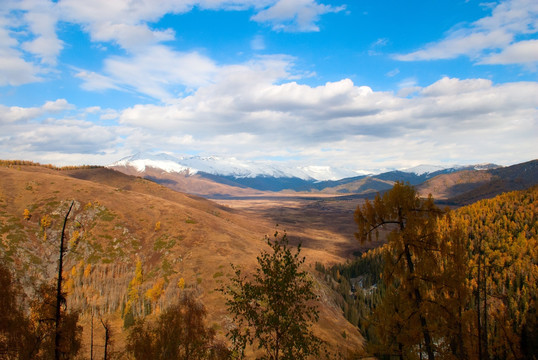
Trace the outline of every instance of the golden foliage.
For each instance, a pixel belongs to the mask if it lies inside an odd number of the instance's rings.
[[[74,230],[76,231],[73,231],[72,235],[68,243],[70,249],[74,248],[77,244],[80,236],[80,234],[78,230]]]
[[[87,264],[84,270],[83,276],[85,277],[83,278],[88,278],[90,276],[92,267],[91,264]]]
[[[368,240],[382,225],[390,228],[388,243],[383,249],[385,260],[383,282],[388,290],[370,320],[377,332],[377,346],[372,349],[379,354],[392,354],[407,358],[417,357],[417,345],[431,358],[452,359],[500,358],[505,359],[529,358],[538,352],[538,345],[534,336],[538,330],[536,308],[538,296],[538,186],[525,191],[508,193],[489,200],[484,200],[443,215],[435,209],[431,200],[418,199],[410,188],[397,184],[393,190],[357,209],[355,216],[358,226],[357,237],[362,241]],[[427,350],[429,335],[431,351]]]
[[[163,292],[163,289],[165,284],[165,280],[163,278],[159,278],[152,288],[148,289],[145,295],[147,299],[151,300],[153,302],[157,302],[161,296]]]
[[[52,225],[52,221],[51,217],[47,214],[43,216],[40,221],[41,228],[44,230]]]

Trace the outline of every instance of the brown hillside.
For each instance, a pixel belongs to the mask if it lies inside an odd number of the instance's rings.
[[[492,198],[502,193],[518,190],[523,190],[538,184],[538,159],[506,167],[497,168],[488,170],[470,170],[457,172],[449,174],[440,175],[425,182],[417,187],[418,192],[424,197],[431,193],[436,200],[445,200],[447,203],[455,205],[463,205],[470,204],[479,200],[488,198]]]
[[[385,190],[392,187],[394,185],[394,181],[384,180],[369,176],[364,178],[340,185],[333,187],[329,187],[322,190],[322,192],[329,193],[346,193],[363,194],[374,193]]]
[[[215,195],[244,196],[260,195],[263,192],[248,188],[221,184],[196,174],[181,173],[167,172],[157,168],[147,167],[142,174],[135,168],[131,166],[119,166],[110,168],[128,175],[139,176],[152,180],[176,191],[210,197]]]
[[[85,313],[84,322],[86,337],[90,310],[114,321],[118,339],[117,346],[122,347],[121,314],[127,298],[128,284],[133,277],[137,260],[142,263],[143,282],[139,290],[141,299],[148,290],[164,278],[164,289],[161,297],[149,305],[153,313],[164,307],[178,296],[180,279],[184,279],[185,289],[196,292],[208,309],[208,322],[216,327],[221,337],[230,322],[221,294],[215,291],[231,273],[230,262],[249,270],[254,265],[260,250],[266,246],[262,240],[264,234],[274,231],[273,221],[194,196],[183,194],[147,180],[125,175],[106,168],[58,170],[34,166],[9,167],[0,167],[0,260],[12,268],[29,293],[40,281],[54,279],[57,263],[58,244],[62,220],[70,203],[74,201],[74,211],[68,222],[68,239],[79,238],[70,242],[65,273],[69,308],[80,308]],[[331,291],[319,284],[321,319],[316,332],[332,345],[341,344],[343,330],[347,335],[345,346],[358,347],[362,341],[360,335],[342,316],[342,312],[332,300]],[[305,244],[304,254],[311,268],[314,261],[342,261],[337,248],[331,245],[331,238],[327,238],[325,243]],[[139,300],[134,312],[140,314],[143,310],[143,300]],[[30,212],[30,219],[24,219],[25,208]],[[334,252],[322,252],[325,245]]]
[[[417,187],[417,189],[420,195],[425,197],[431,194],[435,200],[444,200],[463,194],[491,181],[494,176],[490,173],[485,171],[467,170],[446,174],[440,175],[428,180]]]

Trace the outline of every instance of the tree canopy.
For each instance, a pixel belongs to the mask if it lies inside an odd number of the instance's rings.
[[[300,269],[306,258],[300,256],[301,246],[299,245],[295,253],[290,250],[286,233],[281,238],[276,232],[273,240],[266,236],[266,241],[272,251],[263,251],[257,258],[258,265],[253,276],[244,275],[240,269],[232,265],[235,272],[230,284],[220,290],[227,296],[226,304],[236,326],[229,333],[236,355],[243,359],[247,345],[252,345],[263,354],[258,359],[280,360],[304,359],[319,353],[320,340],[312,333],[311,324],[318,320],[318,312],[313,301],[317,298],[313,291],[313,281],[305,271]]]

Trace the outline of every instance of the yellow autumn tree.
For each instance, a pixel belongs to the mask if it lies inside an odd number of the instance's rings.
[[[163,293],[165,282],[164,278],[159,278],[155,283],[153,287],[147,290],[145,295],[146,299],[150,300],[154,309],[158,310],[157,303]]]
[[[377,233],[379,229],[384,227],[389,230],[387,251],[385,253],[385,263],[384,280],[392,297],[396,297],[400,307],[390,315],[396,320],[390,327],[399,332],[396,336],[398,351],[403,354],[416,346],[423,346],[429,360],[435,359],[435,343],[432,332],[433,328],[431,314],[431,289],[436,266],[436,256],[435,252],[438,247],[436,233],[437,219],[444,213],[434,205],[433,198],[421,199],[412,186],[397,182],[391,190],[381,197],[378,193],[373,202],[367,201],[362,207],[358,207],[354,216],[358,227],[356,237],[362,242],[372,239],[372,235]]]
[[[141,260],[137,258],[135,270],[135,274],[133,278],[130,282],[128,288],[128,297],[124,312],[124,316],[127,316],[127,314],[133,314],[133,308],[137,303],[140,297],[140,287],[143,281],[142,266]]]
[[[182,276],[179,280],[177,285],[179,289],[183,290],[185,287],[185,280]]]

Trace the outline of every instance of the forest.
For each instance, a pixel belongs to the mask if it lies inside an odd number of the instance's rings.
[[[257,255],[255,271],[246,271],[232,265],[233,275],[216,272],[213,277],[218,286],[214,291],[224,297],[230,320],[229,328],[217,328],[209,323],[199,288],[174,272],[171,264],[164,259],[155,282],[147,282],[143,264],[138,258],[133,265],[109,262],[97,265],[91,257],[73,262],[62,273],[61,292],[56,290],[57,278],[35,285],[34,293],[25,291],[24,284],[9,267],[8,257],[13,258],[14,250],[4,248],[0,265],[0,359],[233,359],[248,358],[271,359],[349,359],[372,357],[386,359],[536,359],[538,352],[538,323],[536,311],[538,272],[537,221],[538,187],[508,193],[453,210],[438,207],[432,198],[420,198],[413,186],[397,182],[391,190],[359,205],[355,211],[356,239],[363,244],[384,237],[385,243],[345,263],[332,265],[317,264],[312,272],[307,271],[301,247],[289,244],[285,233],[266,238],[267,247]],[[365,339],[365,346],[354,351],[336,351],[325,344],[311,328],[319,319],[319,288],[331,288],[331,295],[348,321],[359,329]],[[79,217],[79,228],[70,230],[65,249],[76,248],[90,226]],[[116,216],[98,203],[89,203],[78,210],[96,213],[105,221]],[[41,242],[61,233],[50,233],[52,218],[45,214],[39,220]],[[82,351],[82,317],[91,318],[90,351]],[[182,240],[159,235],[152,249],[166,251]],[[112,326],[106,314],[120,314],[122,329]],[[94,346],[94,327],[101,329],[100,346]],[[26,208],[18,221],[29,221],[32,213]],[[151,231],[160,235],[162,225],[160,221],[153,223]],[[341,334],[342,344],[347,340],[343,329],[330,329]],[[186,227],[197,223],[187,217]],[[115,248],[120,255],[127,249]],[[111,284],[101,284],[103,278]]]
[[[363,254],[357,260],[327,268],[321,264],[316,265],[317,270],[323,273],[327,282],[340,294],[340,305],[348,320],[359,327],[368,341],[368,351],[380,358],[419,359],[536,359],[538,355],[538,325],[536,309],[538,272],[537,221],[537,186],[525,191],[508,193],[455,210],[439,209],[431,200],[416,197],[412,188],[398,183],[391,191],[357,209],[355,219],[358,225],[357,239],[367,241],[383,225],[390,227],[387,244]]]

